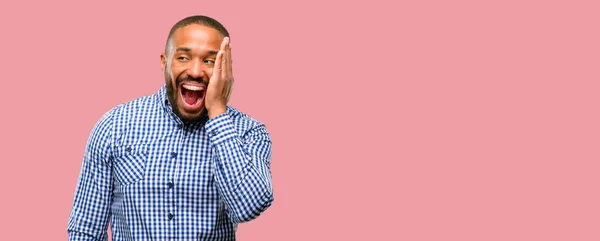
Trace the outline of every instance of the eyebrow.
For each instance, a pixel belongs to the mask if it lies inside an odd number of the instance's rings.
[[[191,49],[186,47],[180,47],[175,50],[178,52],[191,52]]]
[[[180,47],[176,49],[176,52],[191,52],[191,49],[186,47]],[[216,55],[218,52],[218,50],[212,50],[212,49],[208,51],[209,55]]]

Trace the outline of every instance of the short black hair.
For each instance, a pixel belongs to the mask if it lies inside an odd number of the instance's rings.
[[[201,15],[193,15],[195,16],[190,16],[183,19],[177,22],[171,29],[168,36],[165,47],[165,54],[168,53],[168,50],[172,36],[174,32],[181,28],[185,27],[189,25],[195,24],[212,28],[218,31],[225,37],[229,37],[229,34],[227,30],[221,23],[214,19],[210,17]]]

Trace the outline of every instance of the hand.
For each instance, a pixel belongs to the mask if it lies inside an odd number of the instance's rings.
[[[231,48],[229,37],[225,37],[222,42],[220,49],[217,55],[213,72],[208,84],[205,97],[205,107],[208,112],[209,118],[212,118],[226,112],[226,106],[228,102],[233,84],[234,81],[232,73]]]

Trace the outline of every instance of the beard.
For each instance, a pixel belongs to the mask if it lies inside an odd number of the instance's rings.
[[[200,83],[205,82],[200,78],[193,78],[185,74],[178,77],[176,81],[172,81],[171,75],[165,70],[164,76],[165,75],[167,95],[170,104],[171,104],[173,112],[182,121],[186,124],[202,121],[206,115],[206,110],[203,106],[199,115],[192,118],[187,117],[182,114],[177,100],[179,96],[179,91],[178,87],[182,81],[194,81]]]

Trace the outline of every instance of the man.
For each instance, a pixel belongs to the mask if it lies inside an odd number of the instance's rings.
[[[96,124],[88,140],[68,226],[69,240],[107,240],[107,227],[110,218],[113,240],[235,240],[236,224],[257,218],[273,201],[270,169],[271,143],[269,135],[263,124],[227,105],[233,82],[230,39],[227,31],[217,20],[204,16],[191,16],[180,21],[173,26],[168,36],[165,52],[160,56],[166,84],[156,94],[139,98],[116,107],[106,113]]]

